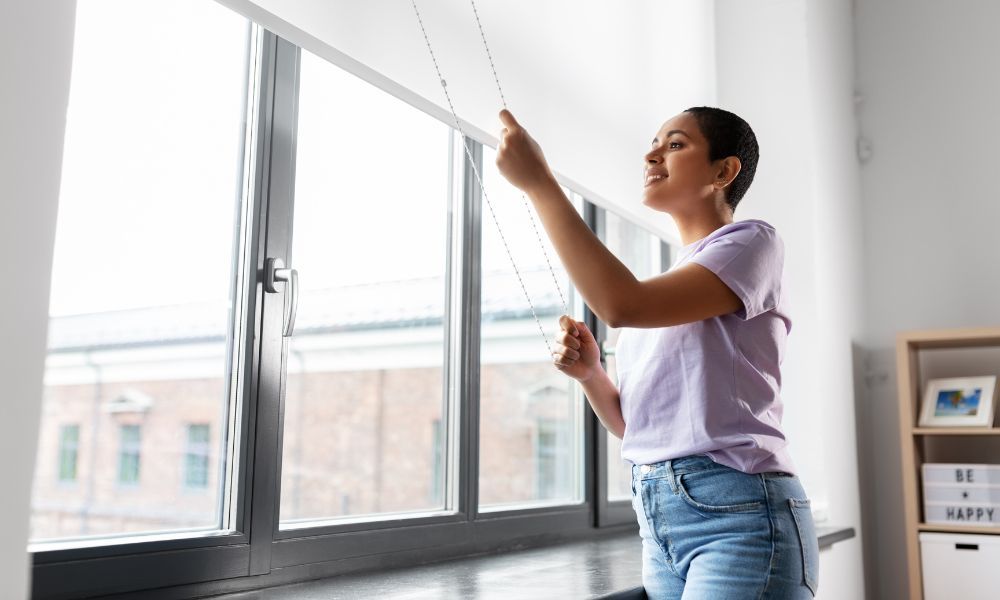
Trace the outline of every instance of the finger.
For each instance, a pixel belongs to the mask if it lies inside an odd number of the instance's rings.
[[[501,122],[503,123],[505,127],[512,129],[521,127],[510,111],[506,109],[502,109],[499,114]]]
[[[566,359],[570,360],[575,361],[579,360],[581,355],[578,351],[568,347],[561,347],[558,353]]]
[[[587,341],[594,340],[594,337],[584,322],[578,321],[577,323],[579,331],[579,338],[583,341]]]
[[[563,331],[558,336],[558,342],[567,347],[575,349],[579,349],[581,345],[580,340],[567,332]]]
[[[562,339],[558,340],[565,346],[577,350],[579,350],[582,345],[580,339],[569,334],[564,333]]]
[[[568,332],[575,336],[579,335],[578,327],[577,326],[577,322],[567,315],[562,315],[559,319],[560,326],[563,330]]]
[[[553,353],[553,364],[564,367],[569,367],[573,365],[576,361],[566,358],[556,353]]]

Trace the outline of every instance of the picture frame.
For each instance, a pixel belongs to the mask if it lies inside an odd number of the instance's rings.
[[[997,404],[996,387],[997,376],[969,377],[933,379],[927,381],[921,406],[919,426],[924,427],[992,427]]]

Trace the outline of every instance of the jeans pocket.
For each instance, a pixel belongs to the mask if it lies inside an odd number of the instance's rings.
[[[803,500],[791,498],[788,501],[795,524],[799,539],[802,555],[802,563],[804,582],[811,592],[815,596],[818,586],[818,542],[811,510],[811,503],[809,499]]]
[[[750,513],[764,510],[765,504],[766,492],[759,477],[747,474],[731,469],[710,469],[679,474],[676,479],[678,495],[690,506],[702,512],[727,513]]]

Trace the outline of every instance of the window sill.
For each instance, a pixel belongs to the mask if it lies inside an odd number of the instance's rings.
[[[361,573],[275,587],[254,592],[254,598],[261,600],[300,600],[305,598],[352,597],[371,597],[386,600],[404,597],[411,600],[459,596],[470,599],[485,597],[542,598],[564,597],[624,600],[646,598],[641,583],[641,545],[634,529],[627,532],[593,539],[490,555],[453,560],[419,566]],[[840,527],[817,527],[820,548],[824,549],[837,542],[855,537],[855,529]]]

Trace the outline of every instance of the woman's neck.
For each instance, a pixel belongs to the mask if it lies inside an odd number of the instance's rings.
[[[686,246],[706,237],[714,231],[733,222],[733,214],[728,208],[720,213],[716,211],[675,215],[672,215],[679,230],[682,244]]]

